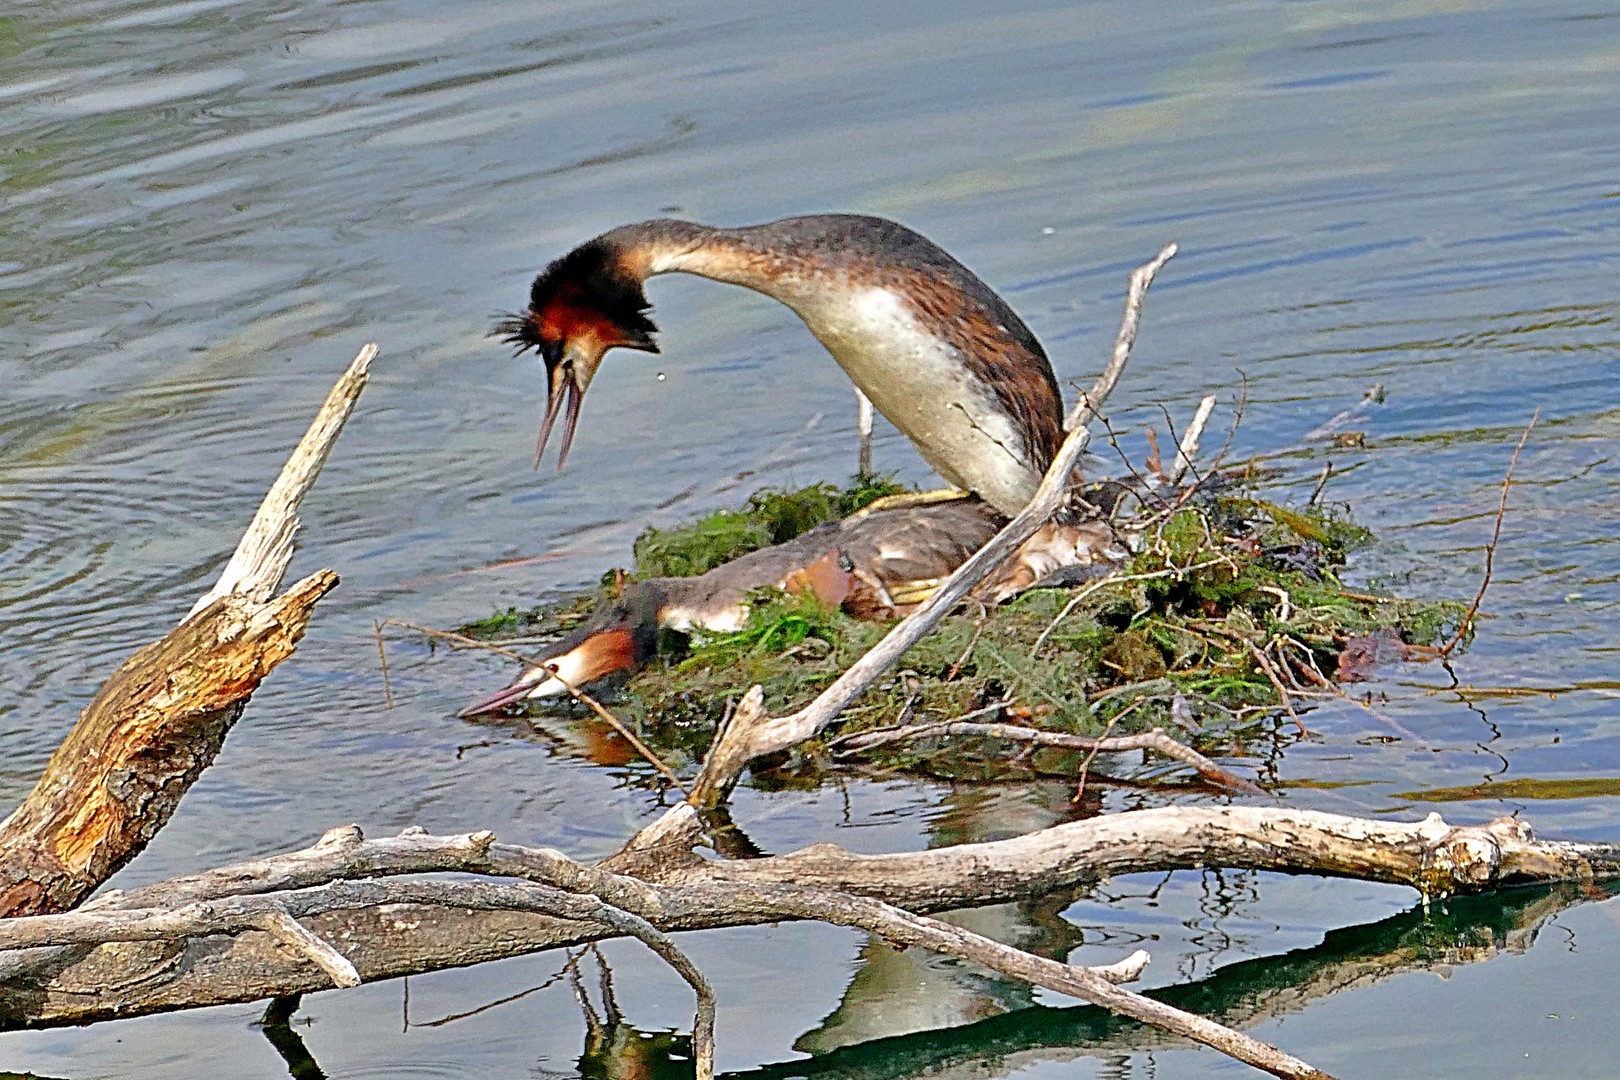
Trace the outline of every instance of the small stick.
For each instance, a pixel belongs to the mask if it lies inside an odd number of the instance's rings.
[[[1492,578],[1494,554],[1499,539],[1513,475],[1523,448],[1533,428],[1539,420],[1540,408],[1538,407],[1519,438],[1502,483],[1501,492],[1492,537],[1485,549],[1485,566],[1483,578],[1475,598],[1453,638],[1438,650],[1441,657],[1448,657],[1466,635],[1472,625]]]
[[[988,621],[988,612],[982,612],[967,645],[945,676],[944,682],[950,682],[955,680],[978,642]]]
[[[1172,487],[1178,486],[1189,469],[1198,452],[1202,435],[1217,401],[1216,395],[1208,395],[1201,400],[1192,420],[1182,437],[1169,479]]]
[[[972,719],[1005,707],[1005,701],[947,721],[871,730],[845,736],[828,746],[838,747],[837,756],[845,757],[893,742],[935,737],[990,737],[1042,746],[1092,751],[1088,765],[1096,753],[1150,750],[1186,764],[1213,783],[1248,794],[1264,794],[1263,790],[1226,769],[1157,728],[1147,733],[1109,738],[1107,734],[1096,738],[1001,723],[973,723]],[[1143,696],[1110,720],[1109,727],[1149,699]]]
[[[1065,422],[1065,430],[1072,431],[1096,418],[1103,403],[1112,392],[1123,372],[1139,330],[1142,307],[1146,292],[1158,272],[1178,251],[1178,246],[1172,243],[1165,246],[1154,259],[1135,270],[1130,279],[1125,309],[1116,337],[1115,347],[1109,363],[1090,390],[1080,396]]]
[[[1168,479],[1165,474],[1159,445],[1155,429],[1150,424],[1145,431],[1145,436],[1149,445],[1149,452],[1145,460],[1145,465],[1160,486],[1166,485]]]
[[[339,951],[303,926],[286,911],[272,910],[252,918],[252,923],[285,945],[303,954],[326,973],[338,988],[350,988],[359,986],[362,980],[354,965]]]
[[[1240,639],[1254,658],[1261,669],[1277,690],[1282,707],[1297,726],[1302,736],[1310,734],[1292,706],[1288,690],[1268,659],[1252,642],[1245,639]]]
[[[1328,438],[1353,419],[1358,419],[1373,404],[1381,404],[1384,400],[1384,384],[1378,383],[1368,389],[1361,401],[1337,414],[1304,436],[1305,441]]]
[[[685,796],[686,792],[677,775],[641,740],[613,714],[591,696],[561,676],[552,665],[544,665],[549,674],[557,679],[574,698],[591,709],[629,742],[638,753],[670,781]],[[519,661],[529,666],[537,666],[534,661],[509,650],[453,632],[437,630],[390,618],[383,622],[436,637],[453,641],[470,647],[484,649]]]
[[[1124,576],[1110,574],[1089,585],[1070,600],[1038,638],[1028,654],[1033,658],[1062,620],[1068,616],[1079,603],[1106,585],[1154,579],[1169,576],[1180,576],[1201,569],[1208,568],[1228,562],[1226,558],[1218,558],[1185,567],[1169,567],[1156,571]]]
[[[896,725],[868,729],[841,736],[828,742],[826,747],[837,757],[844,756],[883,745],[896,739],[921,737],[925,731],[942,726],[936,722],[908,727]],[[998,713],[1017,699],[1010,697],[961,715],[943,723],[947,725],[955,725],[974,720],[982,716]],[[950,735],[956,732],[943,732]]]
[[[394,625],[430,636],[455,642],[468,647],[482,649],[496,653],[518,661],[529,666],[534,666],[534,660],[488,642],[477,640],[455,632],[439,630],[392,618],[383,619],[383,625]]]
[[[547,665],[546,669],[551,676],[557,679],[574,698],[587,706],[624,738],[686,798],[689,794],[678,777],[652,750],[612,713],[590,695],[560,675],[554,665]]]
[[[1325,463],[1320,476],[1306,505],[1310,507],[1316,504],[1332,474],[1332,463],[1329,459]]]
[[[1107,722],[1103,734],[1090,749],[1080,768],[1077,787],[1070,803],[1076,805],[1082,802],[1091,765],[1105,743],[1109,741],[1108,737],[1117,720],[1122,716],[1139,706],[1146,699],[1139,697],[1136,701]]]
[[[1221,449],[1206,470],[1206,475],[1213,473],[1225,460],[1243,418],[1247,402],[1247,375],[1240,369],[1236,369],[1240,377],[1240,389],[1233,422]]]
[[[383,686],[385,694],[386,707],[391,711],[395,705],[391,692],[389,672],[382,633],[382,622],[374,619],[374,634],[380,663]]]

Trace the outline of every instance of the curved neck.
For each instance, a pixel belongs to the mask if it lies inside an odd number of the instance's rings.
[[[750,242],[749,234],[760,228],[727,229],[674,219],[655,219],[614,229],[602,238],[618,246],[625,268],[643,279],[672,272],[686,273],[759,291],[780,300],[785,298],[778,287],[788,268],[781,252],[773,252],[769,246]]]

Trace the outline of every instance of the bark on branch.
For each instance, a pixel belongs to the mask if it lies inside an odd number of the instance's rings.
[[[172,814],[181,797],[214,758],[249,696],[270,671],[295,650],[317,601],[337,583],[337,575],[324,569],[271,599],[290,558],[298,503],[313,481],[363,386],[376,346],[367,346],[354,360],[274,486],[219,581],[176,628],[126,661],[98,692],[22,804],[0,826],[0,917],[58,911],[73,907],[144,848]]]
[[[212,904],[214,916],[282,909],[340,952],[366,981],[466,965],[625,934],[609,910],[632,914],[664,933],[825,915],[800,889],[927,912],[1023,899],[1129,872],[1222,866],[1342,876],[1408,884],[1431,896],[1524,882],[1620,878],[1620,847],[1540,841],[1521,823],[1507,817],[1483,826],[1449,827],[1436,816],[1409,824],[1284,809],[1180,807],[1127,813],[1066,824],[1008,840],[889,855],[858,855],[826,843],[778,857],[721,863],[689,854],[681,865],[663,864],[649,881],[583,866],[552,850],[501,844],[489,832],[437,838],[414,829],[399,837],[367,841],[352,827],[336,830],[306,849],[102,897],[79,913],[0,922],[0,980],[0,1021],[11,1026],[52,1026],[331,988],[335,980],[308,954],[244,924],[216,924],[222,936],[184,936],[131,944],[66,926],[115,926],[128,942],[141,919]],[[468,893],[459,882],[371,880],[445,871],[518,879],[531,885],[480,884],[481,893]],[[863,927],[888,936],[894,927],[857,903]],[[74,946],[39,947],[71,939]]]

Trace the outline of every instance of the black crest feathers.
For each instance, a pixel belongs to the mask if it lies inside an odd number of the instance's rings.
[[[535,347],[549,363],[554,363],[565,339],[583,324],[589,324],[603,340],[617,346],[657,353],[654,337],[658,326],[645,314],[652,306],[645,296],[640,278],[626,269],[618,246],[600,237],[581,245],[549,264],[533,281],[528,312],[501,318],[491,333],[523,352]]]

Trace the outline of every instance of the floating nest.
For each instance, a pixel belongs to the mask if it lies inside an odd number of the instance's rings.
[[[866,691],[824,735],[775,762],[755,764],[755,784],[817,784],[840,759],[838,740],[867,730],[965,717],[1082,735],[1129,734],[1161,727],[1211,757],[1260,753],[1305,727],[1297,713],[1389,660],[1423,658],[1461,624],[1467,606],[1452,601],[1420,602],[1348,589],[1337,576],[1349,553],[1375,539],[1341,505],[1286,507],[1261,498],[1253,476],[1207,477],[1196,490],[1123,524],[1137,539],[1135,555],[1114,575],[1074,587],[1033,589],[997,609],[954,613],[907,653],[898,669]],[[753,595],[749,625],[734,633],[667,634],[659,658],[614,691],[615,710],[676,769],[701,758],[726,710],[753,684],[761,684],[774,715],[806,705],[888,631],[885,624],[860,621],[809,599],[763,588]],[[679,528],[647,530],[635,543],[636,567],[608,572],[599,591],[527,611],[514,610],[461,628],[482,639],[560,635],[580,623],[601,599],[638,577],[695,575],[752,550],[785,540],[901,489],[888,480],[864,478],[847,490],[821,484],[791,492],[761,490],[739,511],[716,511]],[[1075,774],[1085,754],[989,738],[898,741],[861,755],[862,766],[954,779],[988,779]],[[581,717],[574,702],[532,703],[530,716]],[[1140,779],[1173,766],[1157,762],[1128,770]]]

